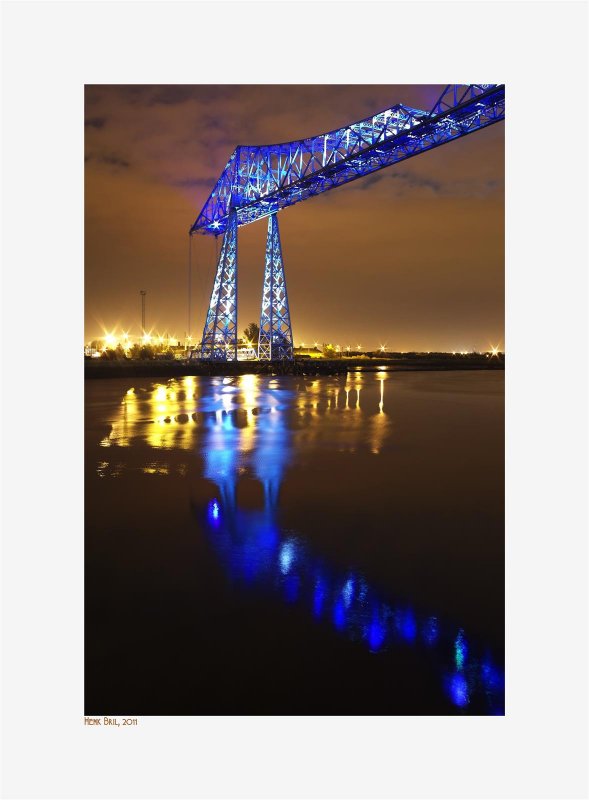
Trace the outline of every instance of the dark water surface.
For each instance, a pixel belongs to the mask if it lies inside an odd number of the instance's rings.
[[[228,379],[192,377],[154,382],[145,378],[86,381],[86,451],[85,714],[117,715],[286,714],[503,714],[504,568],[504,376],[502,372],[391,373],[386,371],[324,378],[242,376]]]

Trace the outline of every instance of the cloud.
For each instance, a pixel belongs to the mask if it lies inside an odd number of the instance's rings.
[[[388,174],[395,184],[395,193],[403,193],[407,191],[419,189],[425,189],[439,195],[443,190],[443,185],[441,181],[427,177],[420,176],[409,171],[403,171],[395,170],[394,165]]]
[[[148,108],[155,106],[171,106],[184,105],[192,102],[205,105],[228,99],[236,95],[239,91],[239,87],[218,85],[187,85],[183,84],[169,85],[162,84],[152,86],[132,85],[119,87],[120,96],[136,105]]]
[[[148,105],[174,105],[184,103],[192,99],[195,95],[195,87],[188,85],[164,85],[154,87],[153,91],[148,101]]]
[[[85,157],[85,162],[93,161],[99,164],[103,164],[114,167],[124,169],[128,169],[131,165],[129,161],[118,155],[111,153],[105,154],[87,154]]]
[[[460,179],[435,178],[420,174],[411,170],[403,169],[395,165],[390,166],[359,180],[351,184],[355,189],[366,190],[380,182],[382,191],[388,194],[392,193],[396,197],[403,197],[411,194],[417,196],[428,194],[443,197],[466,198],[484,198],[498,191],[503,191],[503,181],[499,179],[488,179],[477,177],[472,177]]]
[[[372,174],[363,179],[360,179],[352,184],[357,188],[361,190],[365,190],[369,188],[382,180],[384,176],[381,170],[377,172]]]
[[[106,122],[106,117],[102,116],[103,117],[93,117],[85,119],[85,127],[91,127],[89,128],[99,129],[103,128]]]
[[[204,188],[212,190],[218,180],[218,176],[213,177],[199,178],[192,178],[178,179],[170,182],[174,185],[183,188]]]

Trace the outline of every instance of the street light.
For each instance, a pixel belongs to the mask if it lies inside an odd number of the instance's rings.
[[[142,334],[144,338],[145,336],[145,298],[147,293],[146,290],[140,290],[141,300],[142,325]]]

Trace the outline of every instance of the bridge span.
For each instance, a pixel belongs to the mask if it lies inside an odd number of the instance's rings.
[[[238,338],[237,319],[237,240],[239,227],[269,216],[260,324],[258,359],[266,361],[293,360],[293,338],[277,214],[285,208],[485,128],[505,119],[505,85],[479,84],[475,85],[447,85],[432,109],[427,111],[396,104],[372,116],[338,129],[304,139],[272,145],[240,145],[235,148],[210,195],[188,234],[224,235],[198,355],[204,361],[237,361]]]

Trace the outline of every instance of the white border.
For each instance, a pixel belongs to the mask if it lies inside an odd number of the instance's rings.
[[[4,572],[3,576],[5,798],[359,797],[587,797],[587,453],[587,8],[585,3],[261,3],[13,3],[4,3],[4,218]],[[116,732],[82,727],[82,369],[78,353],[82,335],[83,200],[82,104],[84,83],[240,82],[419,83],[498,81],[507,83],[507,495],[508,704],[506,718],[144,718],[141,726]],[[41,357],[36,349],[47,333],[63,344],[60,358]],[[271,23],[275,36],[261,37]]]

